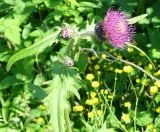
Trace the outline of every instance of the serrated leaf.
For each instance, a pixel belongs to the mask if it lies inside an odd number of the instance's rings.
[[[134,17],[130,19],[128,19],[128,23],[130,24],[134,24],[139,21],[143,19],[148,16],[148,14],[145,14],[141,15]]]
[[[7,71],[9,71],[12,65],[17,61],[27,57],[41,53],[46,47],[50,46],[55,42],[58,35],[57,31],[56,33],[52,33],[54,34],[49,35],[42,39],[34,43],[33,45],[22,50],[13,55],[9,60],[7,64]]]
[[[146,126],[151,123],[152,123],[153,119],[153,117],[150,112],[146,112],[144,111],[137,114],[137,116],[136,121],[137,125],[142,126]]]
[[[80,85],[78,84],[77,77],[77,72],[73,69],[67,68],[61,65],[56,65],[59,67],[54,67],[54,69],[56,69],[54,74],[53,79],[51,83],[49,88],[50,92],[47,98],[47,99],[49,102],[49,112],[51,116],[51,121],[53,128],[55,132],[61,132],[65,130],[64,111],[65,109],[69,110],[69,105],[68,99],[71,94],[70,93],[76,94],[75,95],[79,98],[80,98],[78,92],[79,87],[80,89]]]
[[[160,131],[160,115],[156,117],[155,120],[155,126],[157,131]]]

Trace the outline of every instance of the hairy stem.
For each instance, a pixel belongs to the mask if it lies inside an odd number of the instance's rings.
[[[68,109],[64,109],[64,115],[67,127],[67,132],[72,132],[71,124],[70,121]]]

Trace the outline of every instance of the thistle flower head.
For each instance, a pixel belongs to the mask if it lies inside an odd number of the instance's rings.
[[[72,27],[66,24],[65,25],[62,29],[61,33],[62,37],[66,39],[67,38],[71,38],[73,34],[73,32],[74,32]]]
[[[107,39],[112,46],[119,48],[123,48],[126,44],[126,43],[131,41],[134,34],[134,29],[132,25],[129,25],[126,14],[122,13],[124,12],[118,11],[114,11],[113,9],[109,9],[105,17],[102,26],[103,24],[103,28],[104,34]]]

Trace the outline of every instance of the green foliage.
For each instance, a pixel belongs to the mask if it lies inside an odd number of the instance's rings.
[[[42,52],[45,48],[51,46],[56,40],[58,34],[56,33],[57,34],[52,34],[47,36],[41,40],[38,40],[40,41],[34,43],[33,45],[22,50],[13,55],[9,60],[7,64],[7,71],[9,71],[11,66],[17,61],[22,59],[26,57],[32,56],[33,55],[37,55]]]
[[[155,80],[160,80],[160,43],[160,15],[159,0],[86,0],[1,0],[0,3],[0,105],[0,132],[46,132],[62,132],[66,131],[71,132],[70,127],[76,132],[117,132],[121,131],[128,132],[144,131],[148,132],[155,131],[160,131],[160,82]],[[97,22],[102,22],[108,9],[112,7],[115,10],[120,10],[125,12],[129,18],[128,20],[129,24],[135,24],[136,32],[132,42],[124,49],[117,49],[111,46],[107,40],[98,40],[94,33],[94,29]],[[64,25],[72,26],[73,32],[71,38],[64,39],[61,34]]]
[[[145,126],[152,123],[153,119],[153,117],[150,112],[141,112],[137,114],[137,119],[136,117],[137,121],[136,124],[137,122],[137,125],[141,126]]]
[[[80,87],[79,80],[77,75],[78,75],[77,71],[74,69],[68,68],[60,64],[57,65],[58,69],[55,68],[53,72],[53,78],[49,87],[49,94],[47,98],[47,99],[49,102],[49,112],[51,116],[51,122],[53,126],[54,131],[56,132],[60,132],[65,130],[64,125],[65,127],[64,114],[65,109],[69,110],[70,108],[68,104],[68,98],[70,94],[76,95],[79,100],[80,98],[80,94],[79,96],[78,90]]]

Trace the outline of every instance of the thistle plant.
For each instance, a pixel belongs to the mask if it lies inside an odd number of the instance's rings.
[[[133,63],[120,58],[117,58],[106,50],[102,51],[94,49],[94,39],[97,38],[105,42],[101,43],[108,43],[117,49],[124,49],[133,39],[135,33],[135,29],[133,25],[147,16],[146,14],[129,19],[126,14],[122,11],[116,11],[111,8],[107,11],[106,15],[102,21],[96,23],[96,24],[92,21],[91,25],[87,25],[86,29],[75,32],[70,26],[66,25],[62,28],[58,28],[54,31],[48,32],[47,36],[37,41],[32,45],[18,52],[11,57],[8,62],[7,67],[7,71],[9,71],[12,65],[16,62],[27,57],[35,55],[36,57],[47,48],[56,43],[59,37],[65,40],[66,44],[62,50],[57,54],[56,59],[52,61],[53,66],[46,70],[49,71],[50,75],[48,78],[52,78],[45,83],[48,85],[46,92],[48,95],[43,101],[49,103],[48,107],[50,116],[50,120],[52,125],[55,132],[62,132],[66,131],[71,132],[72,128],[69,117],[69,113],[71,109],[69,102],[69,99],[75,95],[80,101],[80,96],[78,90],[83,87],[81,78],[80,74],[80,70],[85,71],[82,66],[81,70],[76,63],[81,59],[81,63],[85,64],[83,56],[85,56],[84,52],[90,52],[95,55],[97,59],[115,63],[119,61],[131,66],[127,66],[123,69],[126,73],[130,73],[134,70],[129,70],[133,66],[143,72],[147,75],[154,80],[159,80],[153,76],[142,68]],[[91,74],[89,74],[86,79],[90,81],[92,87],[98,91],[101,85],[99,80],[93,80],[94,76]],[[104,95],[101,97],[98,95],[101,100],[105,102],[106,107],[108,107],[112,117],[114,114],[112,110],[109,106],[112,105],[113,98],[115,94],[115,89],[112,95],[107,96],[111,100],[111,104],[108,103],[105,98]],[[86,102],[86,104],[94,105],[98,104],[99,100],[98,98],[93,98],[95,99],[87,100],[91,102]],[[115,115],[114,118],[118,123],[120,129],[124,131],[128,131],[117,118]],[[91,44],[90,48],[83,46],[81,42],[82,40],[86,40],[86,42]],[[80,104],[79,107],[74,107],[74,111],[83,111],[84,109]],[[123,120],[126,120],[126,118],[130,121],[128,115],[123,114]],[[87,114],[89,118],[93,117],[93,111]],[[101,110],[97,110],[97,116],[102,114]],[[98,70],[101,68],[97,65],[94,69]],[[77,67],[73,67],[75,63]]]

